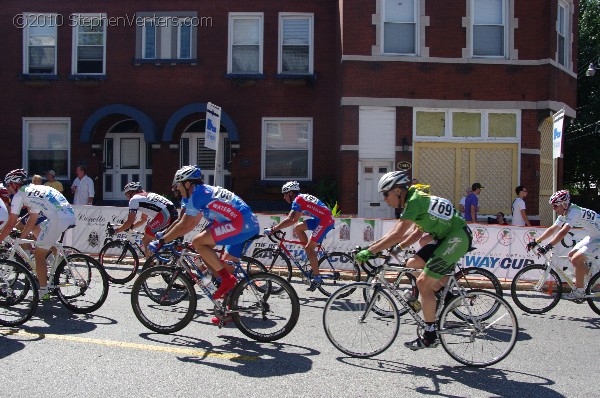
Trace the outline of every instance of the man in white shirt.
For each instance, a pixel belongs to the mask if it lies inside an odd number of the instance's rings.
[[[76,169],[76,174],[77,176],[73,182],[71,189],[74,194],[74,199],[73,204],[78,205],[92,205],[93,198],[95,194],[93,181],[90,177],[86,175],[86,170],[84,166],[78,166]]]
[[[532,226],[527,216],[525,211],[526,207],[524,200],[528,193],[526,188],[523,186],[517,186],[515,190],[517,196],[512,205],[512,225],[519,226]]]
[[[466,197],[472,193],[472,191],[471,187],[467,187],[466,190],[466,195],[461,198],[458,206],[460,213],[463,214],[465,210],[465,205]]]

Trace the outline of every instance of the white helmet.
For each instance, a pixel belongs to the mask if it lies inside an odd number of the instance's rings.
[[[568,190],[559,190],[552,195],[549,200],[549,204],[556,205],[561,205],[565,208],[569,207],[571,196]]]
[[[202,177],[201,171],[200,167],[193,165],[189,165],[181,168],[176,172],[173,180],[173,184],[175,184],[189,180],[194,180],[201,179]]]
[[[4,179],[4,184],[7,185],[11,183],[14,183],[22,185],[29,183],[29,179],[27,173],[27,171],[23,169],[15,169],[6,174],[5,178]]]
[[[142,188],[141,183],[137,182],[131,182],[127,184],[126,184],[122,191],[125,193],[127,193],[131,191],[135,191],[137,192],[142,190]]]
[[[378,191],[382,192],[391,190],[394,186],[401,185],[408,186],[411,181],[405,173],[401,171],[395,171],[393,172],[389,172],[382,176],[379,181],[378,186]]]
[[[300,191],[300,186],[298,182],[296,181],[290,181],[286,183],[285,183],[282,188],[282,193],[287,193],[291,191]]]

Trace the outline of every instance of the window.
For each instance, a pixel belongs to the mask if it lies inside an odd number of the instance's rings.
[[[262,179],[287,179],[308,180],[312,179],[312,119],[269,118],[263,119],[262,160]]]
[[[73,23],[73,74],[105,74],[105,62],[106,50],[105,46],[106,40],[106,14],[79,14],[74,16]]]
[[[263,54],[263,13],[245,14],[229,13],[229,36],[228,73],[233,74],[262,74],[263,66],[262,58]]]
[[[558,5],[557,20],[557,62],[566,67],[568,66],[569,59],[570,35],[570,23],[569,25],[570,14],[569,7],[567,3],[559,1]]]
[[[473,12],[472,35],[472,46],[473,56],[496,57],[504,57],[506,52],[506,21],[507,17],[506,6],[506,0],[471,0]]]
[[[142,58],[147,59],[156,59],[156,27],[152,19],[146,18],[142,27],[142,43],[143,45]]]
[[[313,74],[313,15],[284,14],[280,14],[279,35],[279,52],[278,69],[281,74]]]
[[[178,26],[178,46],[177,59],[191,59],[192,50],[191,49],[192,39],[191,41],[192,27],[191,18],[180,18]]]
[[[136,16],[143,19],[143,23],[136,27],[137,42],[136,47],[136,63],[143,63],[145,59],[149,63],[159,63],[163,60],[169,63],[194,63],[197,59],[196,43],[197,27],[201,24],[212,24],[211,18],[197,18],[197,12],[187,11],[179,11],[175,12],[137,12]]]
[[[24,16],[27,22],[23,31],[24,51],[23,74],[51,74],[55,76],[57,68],[56,52],[57,36],[57,14],[29,14]]]
[[[36,173],[40,174],[45,170],[56,170],[56,177],[65,179],[69,177],[70,141],[70,133],[71,123],[69,118],[23,118],[23,152],[24,166],[32,174]]]
[[[418,6],[419,0],[405,0],[401,1],[393,0],[385,0],[384,5],[383,42],[383,53],[394,54],[417,55],[416,45],[418,28],[417,26]]]

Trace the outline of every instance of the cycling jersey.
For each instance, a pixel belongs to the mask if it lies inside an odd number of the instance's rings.
[[[7,208],[5,204],[4,205],[4,201],[0,200],[0,225],[5,223],[8,220],[9,216]]]
[[[169,200],[160,195],[150,192],[141,192],[136,194],[129,200],[129,211],[135,213],[139,210],[142,213],[153,218],[157,216],[157,214],[161,213],[165,216],[176,216],[177,212],[173,203]]]
[[[331,211],[326,204],[313,195],[305,194],[298,194],[292,203],[292,210],[300,212],[313,218],[305,221],[308,229],[313,231],[310,239],[320,244],[325,236],[333,227],[335,222],[332,215]]]
[[[554,224],[561,227],[568,224],[571,227],[582,227],[591,238],[600,237],[600,215],[594,211],[579,206],[571,203],[565,215],[558,216]]]

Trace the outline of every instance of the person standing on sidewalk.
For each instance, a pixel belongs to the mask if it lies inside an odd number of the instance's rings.
[[[517,196],[512,205],[512,225],[519,226],[532,226],[526,214],[526,207],[524,199],[526,198],[528,193],[526,188],[520,185],[516,187],[515,192]]]
[[[469,222],[477,222],[477,215],[479,207],[478,196],[481,192],[484,187],[479,183],[473,183],[471,189],[472,187],[472,192],[466,197],[465,204],[464,219]]]
[[[73,182],[71,189],[74,195],[73,204],[78,205],[91,205],[95,194],[94,187],[94,183],[92,179],[86,174],[86,167],[79,165],[76,169],[76,174],[77,176]]]

